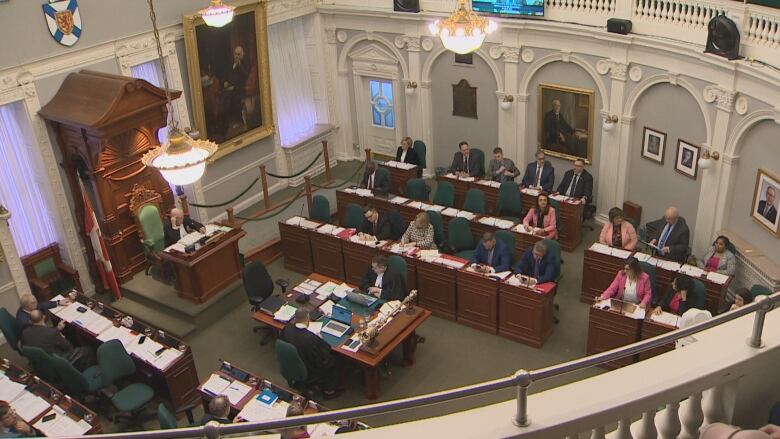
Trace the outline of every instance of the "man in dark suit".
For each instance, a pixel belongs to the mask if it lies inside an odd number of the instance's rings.
[[[552,191],[555,177],[554,174],[554,169],[551,163],[547,161],[545,154],[542,150],[538,150],[535,155],[536,160],[533,162],[528,164],[521,183],[522,186],[527,187],[540,188],[548,193]]]
[[[166,247],[176,243],[184,236],[194,231],[205,233],[206,231],[205,227],[200,223],[192,219],[188,216],[184,216],[182,211],[177,208],[173,208],[170,212],[170,222],[164,225],[164,229],[165,243]]]
[[[584,130],[577,130],[571,127],[565,119],[561,111],[561,105],[560,100],[556,99],[552,100],[552,108],[544,115],[543,126],[544,142],[542,146],[547,149],[551,149],[572,155],[583,157],[587,152],[587,143],[582,141],[587,139],[587,135]]]
[[[35,296],[31,294],[25,294],[20,297],[20,307],[17,311],[16,316],[17,331],[21,335],[24,329],[28,326],[32,324],[31,313],[35,310],[44,311],[58,306],[65,306],[73,302],[68,298],[62,299],[58,302],[54,301],[39,302]]]
[[[390,190],[390,181],[388,175],[377,171],[378,167],[373,161],[366,162],[366,167],[361,182],[360,187],[369,189],[380,195],[387,195]]]
[[[659,256],[682,263],[686,261],[688,255],[689,237],[689,229],[684,218],[680,217],[677,207],[670,207],[666,209],[664,217],[665,225],[658,230],[654,239],[651,240],[650,244],[657,246],[661,251],[656,251]]]
[[[361,290],[366,291],[370,294],[385,300],[403,300],[406,295],[406,287],[400,274],[389,268],[387,258],[382,255],[373,257],[371,267],[364,275],[361,280],[359,287]]]
[[[419,166],[420,162],[416,152],[412,147],[413,141],[411,137],[404,137],[401,142],[401,146],[398,147],[396,154],[395,161],[404,163],[417,165]]]
[[[593,177],[585,168],[585,161],[579,158],[574,161],[574,169],[566,171],[562,180],[557,189],[558,193],[567,197],[572,198],[581,199],[586,205],[592,201]]]
[[[537,241],[532,248],[526,249],[519,261],[513,268],[514,273],[530,276],[536,279],[537,283],[554,282],[558,277],[560,268],[559,263],[556,259],[555,255],[548,251],[547,245],[542,241]]]
[[[389,215],[385,213],[381,215],[376,208],[372,206],[367,206],[364,210],[364,220],[359,230],[360,236],[366,238],[373,237],[377,240],[395,239],[394,237],[393,226]]]
[[[94,352],[90,347],[86,346],[74,347],[61,333],[65,326],[65,321],[61,320],[56,328],[47,326],[44,313],[36,309],[30,313],[31,324],[24,329],[21,334],[21,339],[22,345],[36,347],[41,349],[50,354],[55,354],[69,361],[73,366],[82,371],[95,364],[95,357]]]
[[[468,143],[462,140],[459,144],[459,151],[454,154],[453,161],[449,171],[456,174],[460,177],[477,177],[479,173],[479,167],[478,158],[471,155],[470,152],[470,147]]]
[[[493,232],[485,232],[480,242],[477,246],[471,258],[471,263],[476,264],[475,270],[482,273],[501,272],[509,270],[511,266],[511,251],[505,243],[496,239]]]
[[[777,210],[774,204],[776,194],[774,186],[768,186],[766,190],[765,196],[765,200],[759,200],[757,212],[773,224],[776,222],[777,216]]]
[[[232,422],[229,417],[231,405],[228,398],[223,395],[219,395],[211,400],[208,405],[208,412],[204,414],[199,424],[204,425],[211,421],[215,421],[221,424],[231,424]]]
[[[293,321],[287,324],[280,334],[278,338],[293,345],[296,349],[307,370],[309,381],[322,385],[325,399],[330,399],[338,395],[342,390],[337,388],[339,373],[339,364],[337,358],[333,355],[330,345],[312,332],[308,330],[309,320],[309,308],[301,307],[296,310]]]

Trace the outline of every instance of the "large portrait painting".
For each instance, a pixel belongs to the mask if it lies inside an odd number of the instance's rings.
[[[539,83],[538,88],[538,130],[540,147],[549,155],[571,160],[583,158],[588,164],[592,164],[592,153],[595,95],[595,91],[551,84]]]
[[[208,27],[198,13],[186,15],[183,21],[190,84],[195,124],[202,138],[207,138],[219,144],[215,159],[225,156],[255,141],[270,136],[274,132],[271,101],[266,14],[266,1],[237,7],[233,21],[221,28]]]
[[[780,237],[780,218],[778,215],[778,201],[777,197],[780,192],[780,179],[763,169],[758,169],[752,204],[751,218],[765,228],[776,237]]]

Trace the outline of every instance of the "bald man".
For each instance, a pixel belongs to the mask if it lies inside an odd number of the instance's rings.
[[[209,422],[215,421],[221,424],[230,424],[232,422],[229,416],[231,407],[229,400],[227,397],[220,395],[211,400],[208,405],[208,413],[204,414],[200,424],[204,425]]]
[[[71,299],[63,299],[58,302],[54,301],[38,302],[37,298],[31,294],[25,294],[20,297],[20,307],[16,314],[16,318],[18,333],[21,334],[26,327],[32,324],[31,315],[32,311],[37,310],[44,311],[58,306],[64,306],[71,303]]]
[[[81,371],[95,364],[95,357],[94,352],[90,347],[86,346],[74,347],[61,333],[65,326],[65,322],[61,320],[57,327],[49,327],[46,323],[45,314],[41,311],[36,309],[30,312],[31,324],[24,329],[21,334],[21,341],[23,346],[30,346],[39,348],[50,354],[55,354],[67,360],[75,367]]]
[[[689,229],[684,218],[679,216],[678,208],[674,207],[670,207],[666,209],[663,220],[665,224],[656,232],[656,236],[649,242],[658,247],[657,255],[667,259],[673,260],[681,263],[685,262],[688,255],[689,247]]]
[[[200,223],[191,219],[189,216],[184,216],[182,211],[177,208],[173,208],[170,212],[170,224],[166,224],[164,228],[165,242],[166,247],[176,243],[184,236],[193,231],[198,231],[201,233],[205,233],[205,227]]]

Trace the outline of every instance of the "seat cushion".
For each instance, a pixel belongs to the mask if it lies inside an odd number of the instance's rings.
[[[89,392],[93,392],[98,390],[103,387],[101,370],[99,366],[95,365],[88,368],[84,371],[82,373],[86,380],[88,384],[88,388]]]
[[[455,256],[465,259],[471,259],[472,256],[474,251],[472,250],[465,250],[456,253]]]
[[[154,392],[152,388],[142,383],[134,383],[115,393],[111,400],[114,406],[121,412],[128,412],[133,411],[141,407],[148,402],[154,397]]]

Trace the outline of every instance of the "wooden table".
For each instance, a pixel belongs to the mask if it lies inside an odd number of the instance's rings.
[[[278,225],[283,254],[285,255],[284,260],[285,269],[306,274],[314,271],[313,253],[308,230],[300,226],[287,224],[283,221],[279,221]]]
[[[387,165],[383,163],[379,163],[379,166],[388,170],[390,175],[390,191],[396,193],[404,193],[407,180],[418,178],[418,167],[416,166],[409,169],[403,169]]]
[[[644,340],[676,330],[676,327],[671,326],[651,320],[649,316],[643,321],[642,326],[640,339]],[[671,351],[675,349],[675,343],[673,342],[657,348],[646,351],[639,354],[639,361],[645,360],[664,353]]]
[[[7,377],[13,381],[27,386],[26,391],[30,392],[46,400],[49,404],[59,406],[72,420],[79,421],[83,420],[92,426],[85,434],[98,434],[102,433],[102,427],[99,418],[96,413],[79,402],[75,399],[65,394],[52,385],[36,376],[27,370],[4,359],[0,366],[0,368]],[[32,427],[51,410],[47,409],[27,423]],[[42,431],[35,430],[40,434],[45,436]],[[13,401],[7,401],[13,406]]]
[[[563,250],[572,251],[582,242],[582,228],[584,203],[572,203],[565,201],[559,201],[558,203],[560,210],[559,215],[560,225],[558,225],[559,233],[558,240]],[[524,214],[535,205],[537,196],[529,194],[523,190],[521,193],[521,203]]]
[[[215,242],[205,245],[191,254],[186,254],[178,252],[159,252],[162,259],[172,264],[176,275],[176,285],[178,296],[199,304],[203,303],[241,279],[242,272],[238,242],[247,233],[241,229],[235,228],[217,238]],[[216,271],[214,267],[220,267]]]
[[[604,310],[591,306],[590,311],[586,355],[596,354],[633,343],[639,340],[642,320],[632,318],[611,310]],[[634,363],[636,355],[605,363],[604,368],[614,369]]]
[[[333,347],[333,352],[345,357],[363,369],[365,384],[365,392],[367,399],[373,400],[378,398],[380,385],[379,378],[379,367],[396,347],[403,345],[403,354],[404,364],[410,366],[414,364],[417,344],[416,329],[430,316],[431,312],[418,306],[414,310],[413,314],[408,314],[404,311],[398,313],[382,330],[377,338],[379,344],[374,352],[367,352],[368,346],[363,346],[356,352],[350,352],[338,346]],[[277,321],[271,316],[261,311],[253,313],[253,319],[279,331],[283,329],[284,323]],[[316,273],[311,273],[308,278],[324,283],[329,282],[341,283],[341,279],[336,279]],[[289,290],[284,299],[294,306],[295,291]],[[353,328],[360,317],[353,314]]]
[[[459,323],[496,335],[498,326],[498,281],[481,274],[462,269],[457,272],[457,311],[456,318]]]
[[[498,331],[499,335],[524,343],[537,348],[541,348],[553,332],[554,324],[554,301],[555,289],[545,294],[540,293],[526,287],[511,285],[502,281],[499,285],[498,300],[499,317],[498,322]]]

